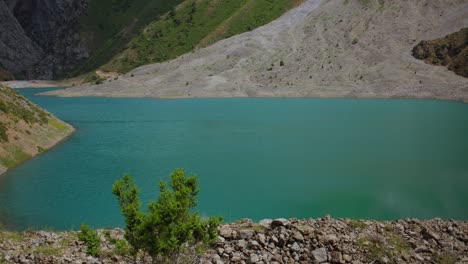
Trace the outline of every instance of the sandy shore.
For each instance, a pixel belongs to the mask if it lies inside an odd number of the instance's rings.
[[[62,87],[66,86],[64,81],[43,80],[21,80],[19,81],[11,81],[1,82],[2,84],[10,87],[15,89],[28,88],[37,88],[58,87]]]

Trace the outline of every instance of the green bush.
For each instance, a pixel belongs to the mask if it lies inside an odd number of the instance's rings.
[[[98,235],[96,230],[90,229],[88,225],[82,224],[81,227],[81,231],[78,235],[79,240],[83,242],[84,242],[87,247],[87,254],[92,256],[94,257],[98,257],[101,255],[100,246],[100,239]]]
[[[140,249],[143,250],[151,256],[154,262],[157,260],[167,262],[172,258],[176,258],[180,252],[184,250],[184,245],[194,245],[200,243],[208,244],[213,242],[217,237],[217,228],[222,221],[222,217],[211,217],[207,220],[201,219],[197,212],[191,212],[193,208],[197,205],[197,198],[199,191],[197,178],[192,175],[186,178],[184,170],[180,169],[176,169],[170,176],[170,181],[168,186],[165,182],[160,181],[160,193],[158,199],[150,202],[147,213],[141,212],[141,204],[138,193],[139,193],[137,186],[128,175],[117,181],[113,186],[113,193],[117,196],[121,210],[126,222],[126,232],[125,237],[132,247],[132,253],[136,261],[136,255]]]
[[[121,256],[125,256],[129,254],[130,250],[130,248],[126,240],[120,240],[116,241],[114,250],[113,251],[114,253],[119,255]]]

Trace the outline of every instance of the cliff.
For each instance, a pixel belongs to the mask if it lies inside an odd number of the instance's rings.
[[[58,119],[20,95],[10,88],[0,85],[0,174],[26,160],[45,151],[72,133],[74,130],[71,126]]]
[[[52,79],[69,71],[88,57],[88,51],[80,37],[77,21],[86,10],[87,0],[0,0],[0,67],[21,78],[31,79],[35,78],[44,79]]]

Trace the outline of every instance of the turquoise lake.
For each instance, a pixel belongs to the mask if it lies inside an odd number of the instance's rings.
[[[130,173],[139,185],[144,203],[157,196],[158,183],[160,179],[166,180],[173,169],[180,167],[199,176],[201,192],[197,209],[201,215],[223,215],[227,222],[242,218],[260,219],[281,217],[314,218],[329,214],[334,217],[385,219],[442,217],[468,220],[468,104],[442,101],[420,100],[348,99],[187,99],[175,100],[88,98],[61,98],[33,96],[44,89],[26,89],[19,92],[77,128],[77,132],[62,144],[14,169],[0,177],[0,221],[10,229],[41,228],[76,229],[84,222],[96,227],[120,227],[123,223],[117,203],[111,192],[112,183],[126,173]]]

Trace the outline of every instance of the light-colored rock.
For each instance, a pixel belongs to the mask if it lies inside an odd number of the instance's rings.
[[[312,251],[312,253],[313,259],[319,262],[320,263],[326,262],[328,259],[327,252],[326,248],[319,248]]]

